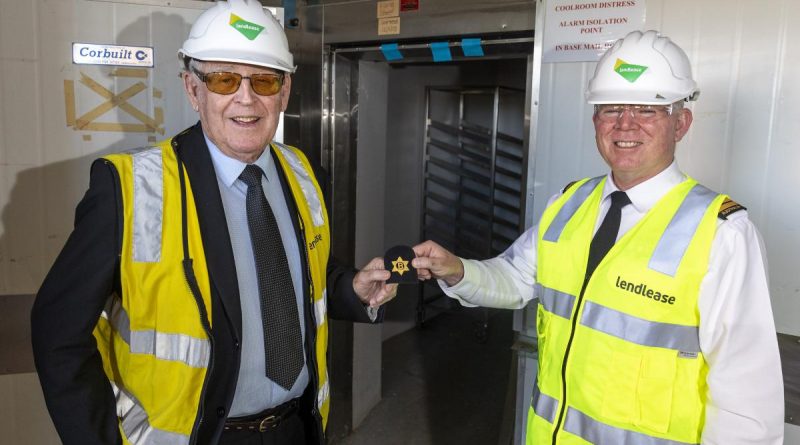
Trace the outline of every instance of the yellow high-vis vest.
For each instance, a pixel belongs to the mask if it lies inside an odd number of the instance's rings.
[[[689,178],[669,191],[640,221],[617,241],[585,284],[586,266],[606,176],[578,181],[548,207],[541,218],[537,248],[537,276],[539,356],[538,375],[528,416],[527,444],[600,445],[630,444],[665,445],[699,444],[704,424],[708,367],[699,345],[699,313],[697,304],[701,282],[708,269],[711,246],[716,232],[718,211],[725,198]]]
[[[106,374],[115,393],[120,432],[124,442],[134,444],[166,443],[179,445],[191,443],[197,421],[209,365],[212,361],[211,334],[211,295],[207,265],[190,180],[175,152],[170,139],[151,147],[135,152],[105,156],[106,161],[113,164],[119,176],[123,203],[124,223],[120,262],[121,295],[111,295],[94,332]],[[312,316],[316,324],[315,359],[307,361],[317,384],[317,407],[326,426],[329,408],[329,388],[326,357],[327,346],[326,273],[329,251],[329,224],[321,191],[305,156],[296,148],[273,143],[272,148],[286,177],[298,210],[309,268],[307,278],[310,288]]]

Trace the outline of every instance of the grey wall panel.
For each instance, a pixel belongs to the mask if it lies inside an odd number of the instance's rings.
[[[384,191],[387,187],[386,177],[383,173],[386,163],[386,148],[388,65],[360,61],[358,73],[358,108],[359,122],[357,136],[359,146],[356,155],[358,168],[356,180],[355,251],[355,265],[360,268],[374,257],[382,257],[386,249],[384,245],[384,207],[388,204],[384,199]],[[359,324],[354,327],[353,364],[353,428],[357,428],[381,398],[381,378],[382,326]]]

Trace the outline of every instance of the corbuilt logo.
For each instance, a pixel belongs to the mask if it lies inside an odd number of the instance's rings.
[[[632,83],[636,81],[644,72],[648,67],[644,66],[629,64],[621,59],[617,59],[615,64],[614,69],[617,73],[627,80]]]
[[[244,20],[235,14],[231,14],[230,17],[229,24],[250,40],[254,40],[262,31],[264,27],[254,23]]]

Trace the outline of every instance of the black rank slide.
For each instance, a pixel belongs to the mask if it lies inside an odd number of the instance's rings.
[[[385,282],[390,283],[417,283],[418,278],[416,269],[411,264],[411,260],[416,257],[411,247],[403,245],[399,245],[391,248],[385,253],[384,260],[384,267],[391,272],[391,277]]]

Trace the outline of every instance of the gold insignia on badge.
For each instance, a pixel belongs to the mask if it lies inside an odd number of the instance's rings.
[[[393,247],[386,251],[383,257],[384,265],[384,269],[391,272],[391,277],[385,282],[390,283],[401,283],[416,284],[418,280],[417,272],[412,263],[413,258],[415,258],[415,253],[411,247],[403,245],[399,245]]]
[[[400,256],[398,256],[397,260],[391,261],[393,266],[392,272],[397,272],[401,277],[405,272],[409,271],[408,265],[409,261],[405,260]]]

